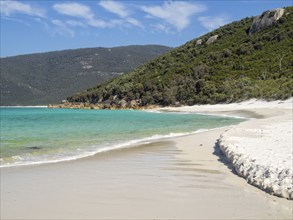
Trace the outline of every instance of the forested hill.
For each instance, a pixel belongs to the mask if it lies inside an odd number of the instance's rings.
[[[172,48],[156,45],[148,45],[146,46],[130,46],[110,48],[93,48],[69,50],[35,54],[17,56],[13,57],[1,58],[1,105],[45,105],[51,103],[58,103],[67,96],[83,90],[130,71],[149,60],[154,58],[170,50]]]
[[[293,51],[293,7],[268,11],[257,17],[246,18],[242,20],[228,24],[216,30],[189,42],[162,55],[155,59],[150,61],[129,73],[75,95],[68,97],[69,102],[87,102],[105,108],[113,108],[142,107],[152,105],[166,106],[171,105],[192,105],[198,103],[225,103],[236,102],[252,98],[267,99],[285,99],[292,96],[293,86]]]

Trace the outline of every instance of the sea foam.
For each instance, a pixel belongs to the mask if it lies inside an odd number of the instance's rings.
[[[9,162],[6,163],[2,160],[0,160],[0,168],[9,167],[21,166],[34,165],[46,164],[63,162],[76,160],[84,158],[93,156],[98,154],[117,150],[134,148],[142,145],[151,143],[156,141],[185,136],[197,133],[205,132],[211,130],[218,129],[216,128],[212,129],[200,129],[196,131],[191,132],[179,133],[170,133],[166,135],[161,135],[157,134],[146,138],[136,139],[124,142],[106,146],[91,146],[90,149],[85,149],[77,148],[75,152],[69,152],[75,155],[58,154],[54,156],[50,155],[50,157],[45,156],[38,158],[34,158],[40,160],[34,161],[36,160],[31,160],[22,156],[17,155],[12,157],[14,161],[9,163]]]

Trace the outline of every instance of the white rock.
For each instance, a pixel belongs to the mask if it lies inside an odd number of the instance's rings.
[[[232,128],[221,135],[219,146],[221,150],[232,164],[235,170],[238,174],[246,179],[248,183],[255,185],[264,190],[272,194],[286,198],[292,199],[293,183],[293,169],[292,164],[293,158],[292,145],[293,141],[292,126],[292,120],[277,122],[270,124],[266,122],[266,119],[262,119],[264,123],[260,123],[256,126],[259,128],[253,130],[248,126]],[[263,136],[259,136],[262,132]],[[277,142],[276,140],[281,140]]]
[[[206,44],[210,44],[216,41],[218,37],[218,35],[215,35],[211,37],[207,40]]]
[[[267,11],[256,17],[253,21],[252,25],[249,30],[249,33],[250,35],[259,31],[272,25],[283,16],[285,9],[281,8],[277,8],[277,9]]]

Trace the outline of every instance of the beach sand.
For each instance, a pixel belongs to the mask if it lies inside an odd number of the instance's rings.
[[[288,199],[293,199],[293,120],[293,105],[293,98],[283,101],[276,101],[270,102],[251,100],[240,103],[212,105],[207,105],[176,108],[176,112],[195,112],[218,115],[231,115],[250,118],[251,119],[238,125],[232,126],[220,135],[218,143],[219,147],[229,161],[232,165],[237,174],[245,178],[250,184],[254,185],[267,192]],[[172,111],[172,108],[167,108],[162,111]]]
[[[113,151],[74,161],[30,166],[1,168],[1,219],[292,219],[292,200],[288,200],[271,195],[247,183],[245,179],[236,175],[216,144],[221,135],[227,131],[235,128],[235,126],[229,126],[187,136],[167,139],[139,146],[135,148]],[[221,107],[213,106],[201,107],[197,106],[172,109],[168,107],[167,111],[192,111],[207,113],[243,116],[257,118],[236,126],[242,126],[247,122],[257,124],[259,120],[267,119],[266,123],[270,122],[269,118],[282,115],[290,115],[290,105],[260,103],[255,101],[245,104],[235,104]]]

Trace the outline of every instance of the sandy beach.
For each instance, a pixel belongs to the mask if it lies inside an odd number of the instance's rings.
[[[237,125],[220,128],[181,137],[165,139],[133,148],[113,151],[74,161],[51,164],[17,167],[1,168],[1,219],[292,219],[292,213],[293,201],[285,198],[292,198],[288,186],[292,185],[292,140],[292,99],[285,101],[265,102],[253,100],[237,104],[217,105],[208,105],[158,109],[162,111],[195,112],[206,114],[227,115],[251,118]],[[256,167],[260,167],[260,172],[250,176],[249,171]],[[269,166],[271,179],[265,179],[263,174]],[[245,155],[245,160],[240,157]]]
[[[240,103],[221,105],[208,105],[185,107],[173,109],[174,108],[161,109],[165,111],[190,112],[195,112],[207,114],[224,115],[232,115],[236,117],[248,117],[250,120],[231,127],[223,132],[218,140],[218,145],[221,151],[232,165],[237,174],[245,178],[250,184],[254,185],[267,192],[288,199],[293,199],[293,154],[292,145],[293,141],[292,104],[292,99],[284,101],[278,101],[268,102],[252,100]]]

